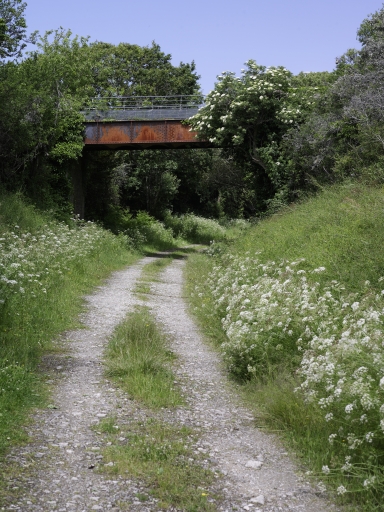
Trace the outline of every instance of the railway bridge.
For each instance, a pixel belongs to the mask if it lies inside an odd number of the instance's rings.
[[[102,97],[92,99],[83,110],[85,130],[83,158],[72,167],[72,188],[71,201],[74,207],[74,212],[84,218],[84,174],[86,170],[86,152],[97,150],[131,150],[154,149],[201,148],[212,147],[210,142],[198,139],[196,132],[192,131],[183,121],[193,116],[203,104],[204,99],[202,95],[158,96]]]
[[[94,98],[83,112],[85,117],[85,150],[106,149],[140,149],[199,148],[211,146],[209,142],[198,140],[195,132],[181,122],[196,114],[203,103],[203,99],[201,95],[180,96],[147,96]]]

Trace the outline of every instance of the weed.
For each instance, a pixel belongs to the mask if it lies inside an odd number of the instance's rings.
[[[24,439],[20,425],[24,423],[31,408],[43,404],[45,395],[44,384],[37,367],[42,355],[53,348],[52,340],[60,333],[74,326],[79,313],[83,308],[83,295],[107,276],[110,271],[132,262],[139,257],[126,251],[124,239],[114,236],[91,223],[80,223],[73,219],[70,227],[49,218],[48,214],[41,214],[30,206],[25,206],[20,197],[6,196],[0,199],[0,398],[0,455],[4,454],[7,447]]]
[[[222,349],[230,371],[242,382],[247,399],[270,428],[282,431],[296,451],[303,455],[315,475],[328,482],[344,502],[363,503],[367,511],[379,508],[384,481],[382,468],[384,455],[384,391],[382,337],[384,327],[382,287],[384,262],[383,255],[384,230],[380,213],[384,206],[384,191],[353,184],[328,190],[317,197],[271,218],[248,230],[233,248],[210,249],[211,258],[204,260],[202,256],[191,258],[189,266],[191,300],[196,313]]]

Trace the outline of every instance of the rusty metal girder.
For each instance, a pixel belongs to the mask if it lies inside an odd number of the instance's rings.
[[[211,147],[212,145],[206,141],[201,141],[196,138],[196,132],[190,131],[189,127],[176,120],[132,120],[128,121],[85,122],[85,149],[115,149],[180,148],[194,148]]]

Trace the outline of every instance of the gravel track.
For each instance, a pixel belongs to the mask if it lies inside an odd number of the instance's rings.
[[[7,463],[17,466],[20,470],[9,479],[9,497],[0,506],[0,510],[46,512],[127,510],[148,511],[158,510],[155,499],[141,503],[136,495],[146,490],[143,484],[130,478],[106,476],[95,471],[103,462],[100,450],[104,445],[103,438],[94,431],[94,426],[104,417],[114,415],[124,422],[145,418],[152,415],[126,396],[103,377],[102,355],[108,338],[116,326],[135,305],[144,304],[133,293],[136,282],[140,277],[142,267],[156,258],[143,258],[139,263],[121,271],[115,272],[107,282],[86,298],[89,310],[81,317],[86,328],[66,333],[65,339],[70,351],[65,354],[43,360],[44,369],[50,376],[52,388],[52,407],[36,413],[28,430],[32,441],[24,447],[14,450],[8,457]],[[173,351],[180,357],[175,370],[179,384],[186,398],[187,405],[172,411],[161,411],[162,418],[170,423],[191,426],[200,434],[195,450],[206,455],[204,464],[223,475],[216,486],[223,495],[223,500],[216,509],[229,512],[233,510],[323,512],[336,509],[325,497],[298,474],[295,464],[274,437],[255,428],[252,415],[241,405],[234,389],[227,382],[217,353],[204,344],[195,325],[187,312],[183,296],[182,260],[175,260],[162,273],[159,281],[153,284],[146,304],[171,338]]]

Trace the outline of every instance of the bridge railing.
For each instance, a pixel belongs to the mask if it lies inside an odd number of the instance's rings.
[[[89,103],[82,109],[86,119],[90,121],[107,120],[115,119],[120,120],[162,119],[186,119],[196,114],[198,110],[204,103],[204,96],[197,94],[194,95],[154,96],[105,97],[92,98]]]

